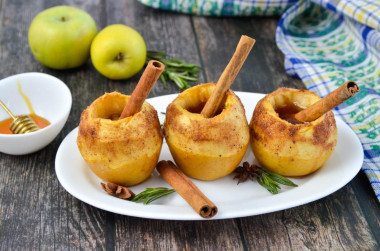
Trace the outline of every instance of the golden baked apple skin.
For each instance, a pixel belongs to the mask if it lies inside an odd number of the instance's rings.
[[[210,96],[215,87],[214,83],[209,83],[196,86],[186,90],[179,95],[167,108],[164,126],[165,137],[174,160],[178,166],[188,176],[201,180],[214,180],[225,176],[229,174],[238,166],[245,154],[249,144],[249,129],[244,108],[240,100],[233,92],[229,90],[226,95],[226,99],[221,112],[212,118],[205,118],[200,113],[204,105]]]
[[[258,161],[266,168],[271,171],[286,176],[303,176],[311,173],[317,170],[324,164],[334,151],[337,141],[337,128],[333,112],[330,111],[319,118],[309,123],[293,124],[280,118],[281,112],[277,113],[279,110],[284,111],[288,108],[291,110],[297,107],[304,109],[309,106],[318,101],[320,97],[314,93],[309,91],[286,88],[279,88],[279,89],[261,99],[256,106],[249,125],[250,126],[251,144],[253,152]]]
[[[127,102],[130,97],[116,92],[111,93],[107,93],[97,99],[88,107],[82,112],[77,140],[78,147],[84,159],[93,172],[100,178],[105,181],[127,186],[132,186],[141,183],[149,177],[157,164],[161,149],[163,140],[161,133],[161,129],[156,110],[149,104],[145,102],[140,112],[123,119],[112,120],[113,117],[118,118]]]

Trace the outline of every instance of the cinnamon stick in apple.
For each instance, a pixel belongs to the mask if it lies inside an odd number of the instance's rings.
[[[195,185],[173,162],[163,160],[158,163],[156,168],[162,177],[173,187],[175,191],[183,197],[187,202],[201,217],[206,218],[211,218],[217,214],[217,208]]]
[[[121,114],[119,119],[131,116],[140,111],[143,104],[160,75],[165,68],[164,64],[158,61],[154,60],[150,60],[139,81],[130,98],[124,108]]]
[[[253,39],[247,36],[243,35],[240,40],[238,44],[235,52],[233,56],[220,77],[212,94],[206,103],[204,107],[201,112],[202,115],[207,118],[213,117],[218,109],[224,97],[227,90],[228,90],[235,79],[252,48],[255,43],[255,39]]]
[[[301,122],[309,122],[313,121],[342,103],[353,96],[358,92],[360,88],[354,81],[348,81],[325,97],[312,105],[301,111],[293,115],[295,120]]]

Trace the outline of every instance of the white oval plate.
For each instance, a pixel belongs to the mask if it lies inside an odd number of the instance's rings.
[[[248,181],[237,185],[237,180],[233,180],[233,174],[215,181],[193,181],[207,197],[218,206],[218,214],[211,219],[222,219],[257,215],[286,209],[305,204],[324,197],[336,191],[353,179],[360,169],[363,162],[363,150],[360,142],[355,133],[341,119],[336,118],[338,130],[338,142],[334,153],[321,169],[314,173],[305,177],[292,179],[299,186],[293,189],[283,186],[278,195],[273,195],[263,188],[255,181]],[[77,147],[76,140],[78,127],[66,136],[58,149],[55,163],[57,176],[62,186],[71,194],[78,199],[95,207],[119,214],[154,219],[179,220],[203,220],[177,193],[155,201],[148,205],[122,200],[109,195],[103,191],[100,185],[101,180],[93,174],[83,159]],[[236,92],[245,107],[248,120],[251,118],[255,104],[265,95],[252,93]],[[148,187],[170,187],[162,177],[155,171],[147,181],[130,189],[136,194]],[[161,122],[163,122],[167,105],[178,95],[176,94],[147,99],[157,110]],[[164,142],[159,160],[172,160],[167,144]],[[249,148],[243,161],[255,162],[255,157]]]

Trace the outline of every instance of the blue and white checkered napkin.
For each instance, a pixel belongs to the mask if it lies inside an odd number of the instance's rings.
[[[282,15],[276,33],[277,44],[285,55],[285,65],[287,73],[293,76],[301,78],[308,89],[322,96],[326,95],[348,80],[355,80],[359,85],[361,90],[355,97],[350,99],[336,109],[336,114],[342,118],[358,135],[363,145],[365,158],[362,168],[366,174],[379,200],[380,200],[380,0],[242,0],[137,0],[144,4],[156,8],[201,15],[222,16],[275,15]]]
[[[223,0],[137,0],[140,2],[150,7],[179,12],[201,15],[214,16],[242,16],[265,15],[280,15],[288,8],[298,2],[298,0]]]
[[[349,79],[357,82],[361,89],[357,95],[336,108],[336,113],[355,131],[362,143],[365,157],[362,169],[366,174],[379,200],[380,200],[380,2],[345,0],[315,0],[311,1],[302,1],[289,8],[282,16],[277,29],[276,39],[279,47],[285,55],[285,65],[287,73],[301,78],[308,89],[315,92],[321,96],[325,96]]]

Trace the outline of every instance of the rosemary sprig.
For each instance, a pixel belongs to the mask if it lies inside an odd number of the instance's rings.
[[[290,180],[278,174],[271,172],[253,164],[251,165],[247,162],[243,162],[243,166],[239,166],[235,171],[237,173],[234,179],[238,179],[238,184],[247,180],[248,179],[252,180],[255,178],[257,178],[258,183],[269,191],[273,194],[278,194],[278,190],[281,189],[280,184],[293,187],[297,187],[298,185],[294,183]]]
[[[267,170],[262,169],[262,172],[257,179],[258,183],[265,188],[270,192],[273,194],[278,194],[278,190],[281,189],[280,184],[293,187],[297,187],[298,185],[294,183],[290,180],[285,177],[282,176],[274,173]]]
[[[200,67],[199,65],[186,63],[178,59],[172,58],[166,55],[165,51],[147,51],[147,61],[152,59],[157,60],[161,62],[165,65],[165,68],[160,77],[160,78],[164,85],[164,88],[167,88],[167,81],[169,80],[174,82],[179,88],[184,90],[191,87],[187,82],[198,82],[198,75]]]
[[[138,203],[142,201],[143,201],[143,204],[148,204],[156,200],[165,196],[167,196],[175,192],[175,191],[176,190],[163,187],[160,187],[156,188],[147,188],[142,192],[138,194],[131,199],[129,200]]]

